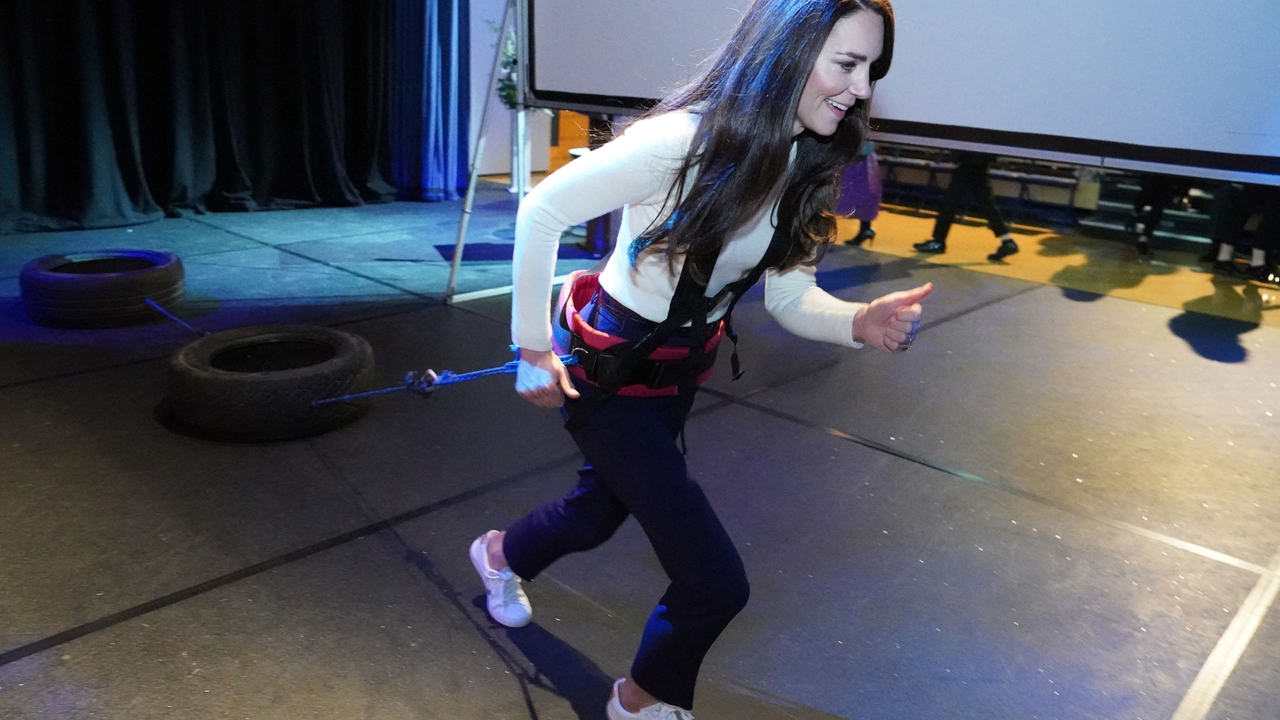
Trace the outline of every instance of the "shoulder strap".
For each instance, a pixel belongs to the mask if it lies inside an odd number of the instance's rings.
[[[712,308],[718,305],[726,295],[730,296],[729,304],[723,317],[725,332],[733,344],[731,359],[732,380],[738,380],[743,374],[738,353],[738,338],[732,324],[732,313],[737,303],[746,292],[758,282],[762,274],[769,268],[781,265],[790,249],[791,239],[787,231],[790,226],[789,214],[785,217],[780,213],[779,220],[769,245],[759,263],[748,273],[738,280],[722,289],[712,301]]]

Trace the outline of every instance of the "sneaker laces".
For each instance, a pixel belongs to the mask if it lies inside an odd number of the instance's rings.
[[[519,587],[519,582],[515,577],[514,572],[508,569],[497,571],[498,576],[502,579],[502,600],[504,605],[515,604],[519,603],[518,591]]]
[[[663,708],[664,713],[655,720],[695,720],[691,712],[674,706],[667,705]]]

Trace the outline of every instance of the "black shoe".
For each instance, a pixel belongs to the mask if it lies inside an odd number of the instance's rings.
[[[850,240],[848,243],[861,246],[865,242],[873,241],[875,234],[875,230],[870,228],[862,230]]]
[[[946,252],[946,247],[945,242],[934,239],[914,244],[913,246],[918,252],[940,254]]]
[[[1148,241],[1144,239],[1141,239],[1136,242],[1136,253],[1142,258],[1149,258],[1152,252]]]
[[[1019,248],[1015,241],[1009,239],[1003,241],[997,250],[988,256],[988,260],[993,261],[1001,261],[1006,257],[1015,254],[1019,252]]]

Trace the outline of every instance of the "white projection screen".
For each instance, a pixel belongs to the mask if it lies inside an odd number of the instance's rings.
[[[897,40],[891,73],[874,90],[873,125],[880,139],[936,146],[984,149],[1003,154],[1101,166],[1280,184],[1280,0],[897,0]],[[643,108],[689,77],[697,66],[728,34],[751,0],[524,0],[528,37],[526,101],[531,105],[623,114]]]

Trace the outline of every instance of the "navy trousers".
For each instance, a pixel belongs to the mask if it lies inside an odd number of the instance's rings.
[[[592,549],[607,540],[628,516],[634,516],[646,534],[671,583],[648,619],[630,674],[638,686],[662,701],[691,710],[697,675],[705,653],[748,600],[749,586],[740,556],[699,485],[688,477],[685,461],[677,443],[692,402],[692,396],[646,398],[615,396],[600,405],[574,437],[586,460],[575,487],[560,498],[540,506],[508,528],[503,548],[512,571],[528,581],[563,555]],[[616,323],[603,311],[595,327],[619,335],[628,323]],[[574,382],[584,400],[597,391],[589,383]],[[624,337],[640,339],[634,321]]]

